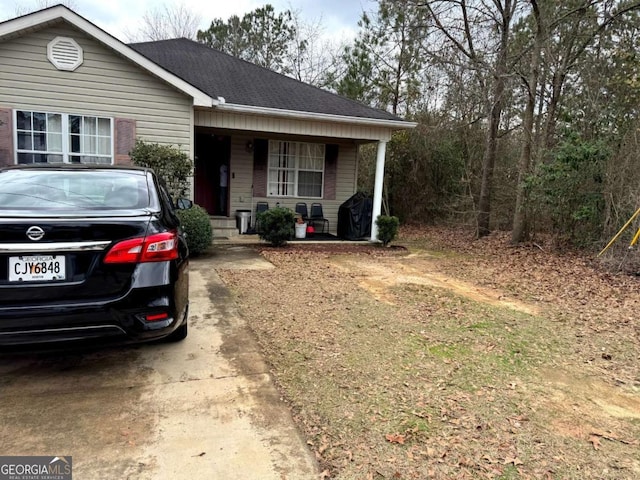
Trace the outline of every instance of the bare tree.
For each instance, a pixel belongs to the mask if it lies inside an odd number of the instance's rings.
[[[295,35],[289,49],[288,58],[289,67],[287,68],[289,75],[298,80],[320,87],[325,87],[332,81],[329,73],[334,67],[336,58],[340,47],[331,41],[323,38],[323,31],[322,18],[309,22],[301,20],[299,11],[292,11],[292,20],[295,27]]]
[[[476,237],[486,236],[490,231],[491,195],[493,174],[497,153],[497,147],[501,121],[512,63],[510,56],[513,24],[520,0],[493,0],[489,1],[471,0],[431,0],[417,3],[427,8],[436,28],[442,33],[444,41],[461,54],[468,64],[469,70],[477,72],[482,82],[486,81],[487,100],[485,106],[485,114],[487,118],[485,150],[483,156],[482,166],[481,187],[478,202]]]
[[[77,3],[73,0],[34,0],[33,2],[15,7],[15,15],[20,16],[57,5],[61,4],[72,10],[76,10],[78,8]]]
[[[527,204],[527,190],[524,184],[525,178],[529,175],[532,161],[534,124],[535,120],[535,110],[541,65],[540,67],[542,51],[547,35],[545,9],[541,11],[541,6],[546,7],[547,1],[530,0],[535,33],[529,61],[528,72],[523,78],[526,101],[525,109],[523,115],[523,134],[521,152],[519,161],[517,190],[512,235],[512,243],[522,242],[528,235]]]
[[[150,41],[155,41],[174,38],[182,38],[195,39],[200,21],[200,19],[196,13],[192,11],[182,3],[174,4],[165,3],[161,6],[149,10],[143,15],[141,28],[136,32],[124,32],[129,42]]]

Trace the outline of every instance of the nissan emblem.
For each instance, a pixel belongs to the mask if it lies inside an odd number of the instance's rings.
[[[37,241],[41,240],[44,236],[45,232],[44,231],[41,227],[37,226],[32,226],[27,229],[27,230],[26,234],[29,239],[33,241]]]

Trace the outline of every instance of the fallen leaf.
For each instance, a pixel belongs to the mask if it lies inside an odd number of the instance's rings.
[[[406,439],[405,435],[399,434],[400,433],[396,433],[392,434],[388,434],[384,437],[391,443],[395,443],[399,444],[404,445]]]
[[[592,436],[599,437],[611,441],[617,441],[624,444],[631,445],[638,445],[638,440],[625,440],[610,432],[608,433],[597,431],[593,431],[589,434]]]
[[[327,449],[329,447],[329,443],[326,436],[323,436],[321,440],[321,444],[318,449],[318,453],[322,455]]]
[[[590,442],[592,443],[594,450],[599,450],[601,445],[600,439],[599,437],[595,435],[591,435],[589,439]]]

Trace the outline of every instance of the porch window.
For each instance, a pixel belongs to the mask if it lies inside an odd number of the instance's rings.
[[[113,122],[110,118],[54,113],[17,110],[15,114],[17,164],[40,163],[78,163],[111,164],[113,159]]]
[[[268,196],[295,197],[322,198],[323,192],[323,186],[325,151],[325,145],[299,142],[269,141]]]

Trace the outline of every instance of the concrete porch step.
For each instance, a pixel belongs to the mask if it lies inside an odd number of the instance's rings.
[[[240,235],[236,226],[236,219],[234,218],[219,216],[210,216],[210,221],[212,228],[214,238],[230,238]]]

